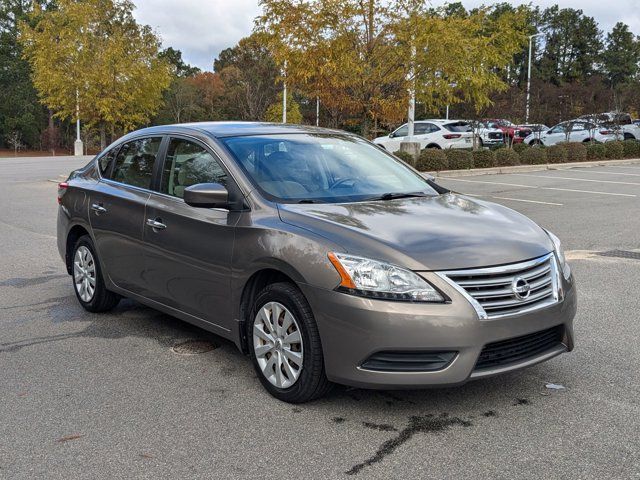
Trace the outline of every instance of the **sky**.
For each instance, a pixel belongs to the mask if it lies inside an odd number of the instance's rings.
[[[185,61],[204,70],[212,70],[214,58],[224,49],[235,45],[241,38],[251,33],[254,18],[261,12],[257,0],[134,0],[137,7],[134,14],[138,22],[149,25],[161,36],[164,47],[171,47],[181,50]],[[619,21],[627,23],[636,35],[640,35],[640,0],[566,0],[562,1],[539,0],[530,2],[543,8],[557,4],[562,8],[567,7],[582,9],[586,15],[593,16],[599,24],[601,29],[607,32]],[[465,7],[472,8],[484,4],[496,3],[492,1],[462,0]],[[442,5],[445,1],[433,0],[429,2],[434,6]],[[531,3],[517,0],[511,4]]]

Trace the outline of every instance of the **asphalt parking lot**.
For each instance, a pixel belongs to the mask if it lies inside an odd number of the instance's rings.
[[[327,398],[297,407],[273,400],[260,385],[249,362],[228,341],[127,300],[111,313],[96,315],[81,310],[55,245],[56,182],[59,176],[85,163],[73,158],[0,159],[0,357],[0,479],[105,478],[380,478],[485,479],[545,478],[616,479],[640,478],[640,255],[601,256],[604,251],[640,252],[640,164],[438,179],[447,188],[504,204],[529,216],[561,237],[578,283],[579,309],[575,321],[577,350],[523,371],[474,382],[453,389],[382,392],[337,387]],[[205,353],[184,356],[176,346],[191,340],[200,341]],[[549,382],[565,388],[547,389]]]

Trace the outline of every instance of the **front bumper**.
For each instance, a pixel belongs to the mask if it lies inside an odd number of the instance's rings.
[[[315,316],[321,337],[327,377],[334,382],[364,388],[390,389],[458,385],[472,379],[527,367],[573,349],[573,319],[578,304],[572,278],[563,279],[565,294],[564,300],[547,308],[521,315],[489,320],[480,320],[472,306],[463,296],[435,274],[430,274],[428,280],[452,299],[448,304],[419,304],[367,299],[307,285],[300,286],[309,301]],[[562,343],[541,353],[518,362],[489,369],[473,370],[484,345],[545,330],[559,325],[562,332]],[[456,351],[457,355],[445,368],[435,371],[376,371],[362,368],[362,363],[375,353],[387,351],[401,352]]]

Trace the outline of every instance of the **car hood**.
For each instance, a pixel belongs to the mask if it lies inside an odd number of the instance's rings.
[[[441,270],[471,268],[512,263],[541,256],[552,251],[553,245],[544,230],[526,217],[506,207],[452,193],[439,196],[338,204],[278,204],[281,221],[312,231],[329,239],[350,253],[389,262],[415,270]]]

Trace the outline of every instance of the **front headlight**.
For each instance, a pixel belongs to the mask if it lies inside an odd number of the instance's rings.
[[[342,253],[328,253],[329,259],[341,277],[341,282],[338,287],[340,291],[369,298],[423,302],[444,302],[444,297],[421,277],[412,271],[379,261]]]
[[[570,272],[570,268],[566,260],[564,252],[560,240],[556,235],[549,231],[545,230],[548,235],[552,241],[554,245],[554,249],[559,262],[560,266],[565,278],[569,278]]]

